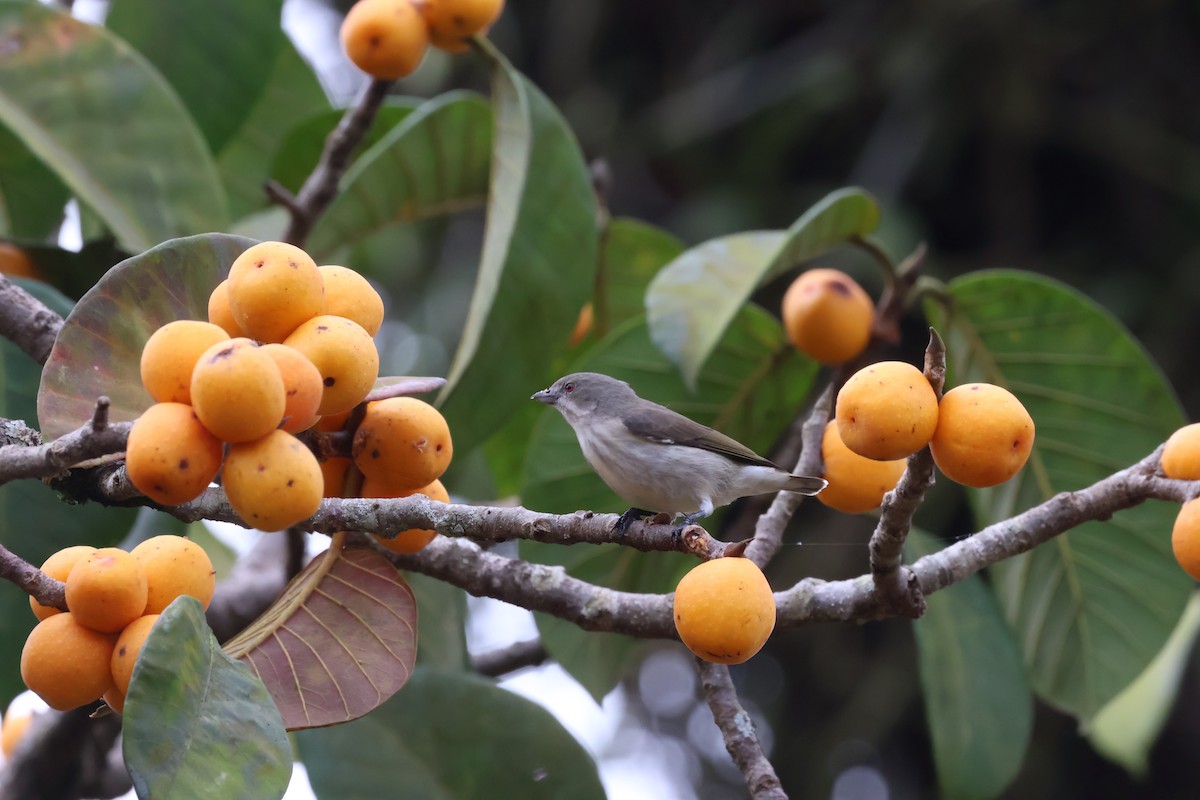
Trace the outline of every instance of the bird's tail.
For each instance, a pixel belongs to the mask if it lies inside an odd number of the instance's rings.
[[[821,478],[807,476],[791,475],[789,483],[784,488],[789,491],[805,495],[815,495],[827,486],[828,482]]]

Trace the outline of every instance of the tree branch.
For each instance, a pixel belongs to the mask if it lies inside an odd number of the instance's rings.
[[[534,639],[517,642],[509,646],[479,654],[471,658],[472,666],[476,672],[489,677],[497,678],[524,668],[538,666],[548,660],[549,656],[540,639]]]
[[[4,276],[0,274],[0,336],[9,339],[38,364],[44,364],[50,353],[59,331],[63,324],[63,318],[32,295]]]
[[[895,488],[886,494],[882,504],[881,515],[869,544],[871,574],[878,590],[887,595],[899,606],[907,604],[909,617],[917,618],[924,614],[925,602],[911,572],[902,568],[903,548],[915,514],[935,480],[934,465],[930,449],[927,445],[909,458],[905,470]],[[936,331],[931,328],[929,342],[926,350],[924,373],[934,391],[935,397],[940,400],[944,383],[946,353],[944,343]]]
[[[791,492],[778,492],[767,511],[762,514],[756,522],[754,539],[748,547],[746,555],[763,569],[776,554],[781,546],[785,529],[804,499],[804,495]],[[797,475],[823,475],[821,451],[822,436],[833,406],[833,386],[831,382],[817,399],[810,413],[801,426],[802,447],[794,471]]]
[[[279,186],[268,188],[268,197],[289,210],[290,220],[284,236],[285,241],[302,247],[319,217],[326,209],[336,195],[339,183],[349,164],[351,156],[372,124],[393,82],[389,80],[375,79],[366,84],[353,105],[346,111],[338,125],[328,136],[319,162],[308,177],[295,198],[285,197],[286,190]]]
[[[715,721],[723,736],[726,748],[744,778],[751,797],[755,800],[788,800],[779,779],[761,746],[752,719],[740,704],[727,666],[696,659],[702,689]]]
[[[62,475],[68,468],[91,459],[123,451],[133,423],[126,422],[109,424],[107,419],[109,403],[108,397],[101,397],[97,402],[93,420],[50,443],[33,446],[21,444],[7,444],[0,447],[0,485],[21,478],[48,478]]]

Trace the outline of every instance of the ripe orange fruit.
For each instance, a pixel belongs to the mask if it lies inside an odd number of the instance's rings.
[[[324,485],[323,476],[317,459],[305,445],[293,436],[281,430],[276,430],[259,440],[232,445],[227,455],[222,473],[223,485],[230,503],[242,519],[260,530],[275,531],[284,529],[312,516],[320,506]]]
[[[159,614],[149,614],[137,618],[121,631],[111,655],[110,666],[115,689],[123,696],[127,693],[136,662],[145,641],[159,617]]]
[[[236,258],[230,269],[227,288],[229,306],[234,318],[247,335],[266,343],[283,341],[297,326],[320,313],[323,300],[323,281],[315,263],[302,249],[288,243],[269,241],[253,245]]]
[[[192,403],[190,389],[193,370],[201,355],[212,346],[230,339],[229,335],[218,325],[192,320],[178,320],[166,324],[154,332],[143,347],[140,363],[141,379],[146,390],[156,402]]]
[[[937,428],[930,442],[931,453],[938,468],[950,479],[965,485],[979,488],[997,485],[1011,479],[1026,463],[1034,443],[1035,427],[1032,419],[1020,401],[1005,388],[986,383],[963,384],[945,393],[939,405]]]
[[[788,288],[782,302],[782,318],[790,339],[797,348],[821,364],[838,364],[854,359],[863,352],[869,342],[874,319],[874,305],[868,294],[848,275],[835,269],[810,269],[799,276]]]
[[[1162,472],[1169,478],[1183,480],[1200,480],[1200,422],[1181,427],[1169,437],[1165,445],[1161,459]]]
[[[232,338],[243,338],[248,336],[234,317],[229,305],[228,292],[228,278],[220,282],[211,294],[208,303],[208,321],[222,328]]]
[[[37,694],[51,707],[61,711],[69,710],[99,699],[113,684],[110,661],[117,638],[116,634],[98,632],[79,624],[70,612],[52,616],[40,622],[29,635],[22,650],[20,667],[22,678],[29,689]]]
[[[285,395],[285,408],[282,429],[290,433],[298,433],[314,426],[321,419],[317,413],[323,394],[324,387],[321,373],[304,355],[292,348],[282,344],[273,343],[264,345],[262,349],[275,363],[283,380]]]
[[[757,565],[747,558],[729,557],[703,562],[688,572],[679,583],[674,595],[674,616],[676,629],[683,643],[699,658],[715,663],[730,664],[743,663],[757,653],[769,638],[776,622],[776,608],[773,594],[767,580]]]
[[[138,560],[130,553],[117,548],[102,548],[83,556],[72,568],[65,582],[66,602],[76,621],[80,624],[102,633],[116,633],[142,614],[146,606],[148,591],[147,578]]]
[[[4,716],[3,725],[0,729],[0,747],[6,759],[11,756],[24,736],[33,718],[32,711],[15,712],[10,709],[9,713]]]
[[[378,377],[379,359],[374,341],[364,328],[352,320],[332,315],[320,315],[300,325],[283,343],[299,351],[315,365],[322,376],[324,389],[318,414],[331,415],[350,410],[364,399]]]
[[[345,497],[345,483],[351,462],[351,458],[333,457],[320,462],[324,486],[323,493],[324,497]]]
[[[215,591],[215,572],[211,561],[203,547],[188,538],[172,535],[158,535],[145,540],[133,548],[131,554],[139,562],[147,580],[147,599],[142,615],[160,613],[177,597],[185,595],[195,597],[206,611]]]
[[[430,484],[444,473],[451,460],[453,449],[450,433],[445,418],[431,405],[414,397],[396,397],[370,403],[354,437],[352,449],[353,459],[364,475],[396,491],[414,491]]]
[[[377,78],[393,80],[412,73],[421,63],[429,44],[429,31],[421,14],[410,0],[360,0],[350,8],[343,22],[340,33],[341,44],[348,58],[362,71]]]
[[[0,242],[0,271],[6,275],[41,280],[45,279],[25,250],[9,242]]]
[[[581,310],[571,334],[569,341],[569,346],[574,347],[578,346],[591,331],[594,323],[594,308],[593,303],[587,302]]]
[[[192,378],[192,393],[193,407],[201,423],[217,438],[226,442],[242,442],[258,439],[280,426],[286,407],[286,391],[281,374],[273,359],[252,339],[238,338],[219,343],[202,354],[195,367]]]
[[[885,494],[895,488],[906,467],[906,459],[884,461],[869,459],[855,453],[845,446],[839,435],[836,421],[832,420],[826,426],[822,441],[822,456],[824,464],[824,477],[829,483],[816,498],[829,507],[848,513],[862,513],[880,507]]]
[[[1183,504],[1175,521],[1172,534],[1172,546],[1174,555],[1181,568],[1196,580],[1200,580],[1200,497]]]
[[[432,36],[436,35],[441,40],[459,40],[477,34],[492,25],[502,12],[504,5],[503,0],[424,0],[421,10]]]
[[[43,573],[52,578],[59,581],[65,581],[72,568],[81,558],[95,551],[95,547],[83,545],[68,547],[58,551],[47,558],[40,568]],[[31,596],[29,600],[32,611],[39,620],[43,620],[52,615],[62,613],[59,609],[51,606],[44,606]]]
[[[928,444],[936,429],[938,421],[938,401],[932,387],[919,369],[905,362],[885,361],[870,365],[857,372],[843,385],[836,398],[836,418],[839,435],[848,448],[859,455],[878,460],[892,460],[908,457]]]
[[[318,268],[322,276],[324,284],[324,301],[321,314],[344,317],[358,323],[369,335],[376,336],[383,322],[385,311],[383,301],[379,294],[369,282],[356,271],[342,266],[332,265],[325,265]]]
[[[398,534],[392,539],[376,536],[376,538],[383,547],[398,553],[414,553],[420,550],[436,537],[437,533],[434,529],[409,529]],[[437,502],[450,503],[450,496],[439,479],[419,490],[398,495],[387,492],[386,488],[379,488],[368,478],[364,482],[361,495],[365,498],[380,497],[399,497],[421,494]]]
[[[133,424],[126,445],[126,474],[137,489],[150,498],[165,505],[175,505],[189,501],[199,496],[215,477],[220,467],[222,455],[222,443],[200,422],[192,406],[178,403],[157,403],[145,411]]]

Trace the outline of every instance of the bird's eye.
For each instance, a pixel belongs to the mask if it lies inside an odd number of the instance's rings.
[[[574,391],[575,387],[575,383],[567,383],[563,388],[564,393],[570,393]]]

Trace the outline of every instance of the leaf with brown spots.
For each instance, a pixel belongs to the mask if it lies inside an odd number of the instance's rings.
[[[375,709],[403,686],[411,675],[416,655],[417,612],[413,592],[390,561],[375,550],[359,547],[341,548],[338,536],[330,550],[315,559],[292,581],[272,607],[235,638],[223,645],[226,652],[245,663],[267,686],[289,730],[328,726],[353,720]]]

